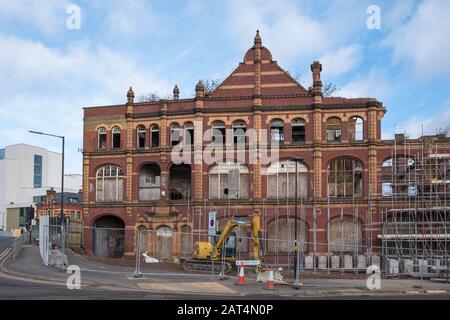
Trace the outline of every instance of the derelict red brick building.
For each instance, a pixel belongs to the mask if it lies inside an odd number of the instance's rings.
[[[373,221],[379,221],[381,211],[391,207],[393,190],[409,191],[392,184],[382,172],[394,155],[392,150],[408,143],[408,148],[395,154],[396,158],[414,157],[423,150],[424,139],[406,141],[400,134],[395,140],[381,140],[381,120],[386,112],[381,102],[370,98],[351,99],[336,97],[324,97],[321,78],[322,65],[316,61],[311,64],[313,87],[306,89],[277,64],[257,33],[252,46],[234,71],[213,92],[208,92],[200,81],[197,85],[195,98],[179,100],[179,88],[175,86],[172,99],[149,102],[134,102],[134,93],[130,87],[125,104],[84,108],[83,219],[87,227],[128,228],[117,247],[127,256],[134,256],[137,239],[135,229],[146,228],[158,231],[158,236],[147,240],[159,248],[160,256],[171,258],[189,254],[191,242],[198,239],[197,234],[207,234],[207,213],[215,209],[220,217],[261,215],[264,239],[293,239],[295,211],[295,166],[294,157],[298,157],[298,203],[297,221],[306,254],[324,255],[343,244],[346,252],[371,246],[376,253],[379,228]],[[223,146],[234,154],[220,164],[204,162],[206,149],[211,143]],[[293,247],[286,242],[265,241],[264,248],[266,256],[289,252]],[[92,232],[85,232],[85,249],[100,255],[106,253],[95,247],[102,238]],[[427,137],[426,144],[448,149],[448,138]],[[257,153],[270,154],[271,144],[279,144],[279,158],[269,162]],[[183,156],[188,164],[177,164],[173,158],[174,150]],[[241,252],[250,252],[251,241],[240,241]],[[194,237],[185,237],[173,231],[193,232]],[[261,132],[256,143],[248,133]],[[246,231],[238,230],[238,235],[247,236]],[[181,153],[177,151],[181,144],[185,147]]]

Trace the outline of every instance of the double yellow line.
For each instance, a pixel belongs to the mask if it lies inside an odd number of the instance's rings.
[[[7,257],[12,250],[12,248],[10,247],[6,249],[1,253],[0,254],[0,263]]]

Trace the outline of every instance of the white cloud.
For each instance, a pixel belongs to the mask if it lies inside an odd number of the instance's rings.
[[[423,126],[423,131],[425,135],[431,135],[436,134],[438,130],[448,128],[450,125],[450,103],[442,112],[436,113],[428,117],[413,116],[404,122],[396,126],[396,131],[405,133],[412,138],[417,138],[421,136],[422,132],[422,124]]]
[[[151,3],[141,0],[128,0],[124,6],[123,1],[110,1],[105,7],[107,12],[105,22],[105,26],[108,33],[114,36],[120,37],[123,41],[132,40],[142,37],[150,33],[160,32],[161,31],[160,27],[164,25],[165,21],[157,14],[152,10]]]
[[[171,88],[163,78],[150,68],[138,64],[127,56],[101,46],[94,47],[85,42],[79,42],[63,49],[50,48],[39,42],[26,40],[16,37],[4,36],[0,34],[1,49],[0,56],[0,117],[3,121],[0,131],[0,140],[5,144],[10,144],[28,141],[26,132],[30,129],[51,131],[57,134],[65,134],[68,138],[68,146],[72,146],[73,151],[82,146],[82,108],[87,106],[125,103],[128,87],[132,85],[137,96],[150,91],[169,92]],[[75,163],[80,157],[74,154],[73,162],[68,165],[68,169],[81,171],[81,163]]]
[[[450,1],[446,0],[438,0],[430,1],[429,0],[421,3],[409,21],[394,30],[384,42],[384,45],[392,46],[394,50],[394,62],[398,63],[403,62],[412,63],[413,70],[416,80],[420,81],[427,80],[439,75],[446,74],[450,71],[450,43],[449,39],[450,25],[450,20],[448,17],[450,10]]]
[[[325,54],[325,55],[319,59],[323,66],[323,78],[328,79],[332,79],[344,74],[349,71],[356,69],[361,57],[361,46],[357,44],[353,44],[339,49],[336,51]]]
[[[399,1],[389,2],[390,8],[382,9],[381,14],[382,28],[387,28],[391,29],[399,26],[404,23],[407,18],[410,17],[413,12],[414,8],[414,0],[403,0]]]
[[[230,2],[229,9],[229,15],[226,26],[230,31],[234,39],[238,41],[243,48],[248,48],[253,43],[248,40],[253,39],[256,29],[260,30],[263,41],[263,45],[267,46],[273,53],[275,59],[280,59],[286,63],[299,55],[303,55],[308,56],[316,53],[328,45],[325,29],[319,21],[316,21],[299,11],[295,3],[290,1],[269,1],[265,2],[239,1],[235,0]]]
[[[352,79],[352,81],[344,85],[338,93],[339,96],[351,98],[375,98],[379,100],[386,100],[390,93],[392,88],[389,83],[389,79],[388,75],[385,71],[378,69],[371,69],[368,73],[364,75],[360,75]]]
[[[15,0],[0,0],[0,20],[5,21],[11,21],[17,24],[29,25],[37,29],[46,34],[51,34],[65,30],[66,26],[66,20],[69,16],[66,12],[67,7],[72,3],[67,0],[48,0],[44,1],[38,0],[23,0],[19,1]]]

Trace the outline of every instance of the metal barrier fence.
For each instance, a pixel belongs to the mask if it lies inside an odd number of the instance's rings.
[[[255,240],[251,237],[239,236],[232,234],[225,238],[221,243],[217,243],[219,236],[211,236],[194,232],[177,232],[165,228],[154,230],[141,229],[137,231],[136,238],[136,276],[150,274],[157,269],[167,271],[183,273],[189,276],[213,275],[222,276],[233,269],[237,270],[237,265],[241,261],[251,270],[255,270],[260,267],[272,267],[276,270],[282,269],[286,280],[293,280],[296,266],[299,273],[310,271],[319,272],[343,272],[366,273],[367,267],[373,264],[380,266],[381,261],[379,256],[366,256],[367,248],[362,246],[349,245],[343,244],[340,251],[331,251],[330,254],[312,255],[307,252],[307,247],[311,248],[312,243],[305,241],[297,241],[299,250],[295,251],[296,245],[295,240],[287,240],[259,238],[259,251]],[[315,244],[327,248],[327,244],[315,242]],[[215,258],[210,254],[216,249]],[[152,267],[159,264],[158,268]]]
[[[16,258],[19,254],[22,248],[23,243],[24,244],[26,233],[25,233],[20,236],[14,239],[13,243],[11,244],[12,250],[12,256],[15,261]]]

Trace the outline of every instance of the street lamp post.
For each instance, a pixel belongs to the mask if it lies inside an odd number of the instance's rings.
[[[304,159],[297,157],[293,157],[291,160],[295,162],[295,216],[294,231],[295,245],[294,268],[294,275],[295,279],[294,286],[295,290],[300,288],[299,270],[299,260],[298,235],[297,227],[298,215],[298,163]]]
[[[58,138],[62,139],[62,160],[61,181],[61,197],[60,210],[61,230],[61,239],[63,239],[64,222],[65,218],[64,213],[64,165],[65,159],[64,161],[65,155],[65,138],[66,137],[57,135],[51,134],[35,131],[30,130],[29,132],[35,134],[44,135]]]

